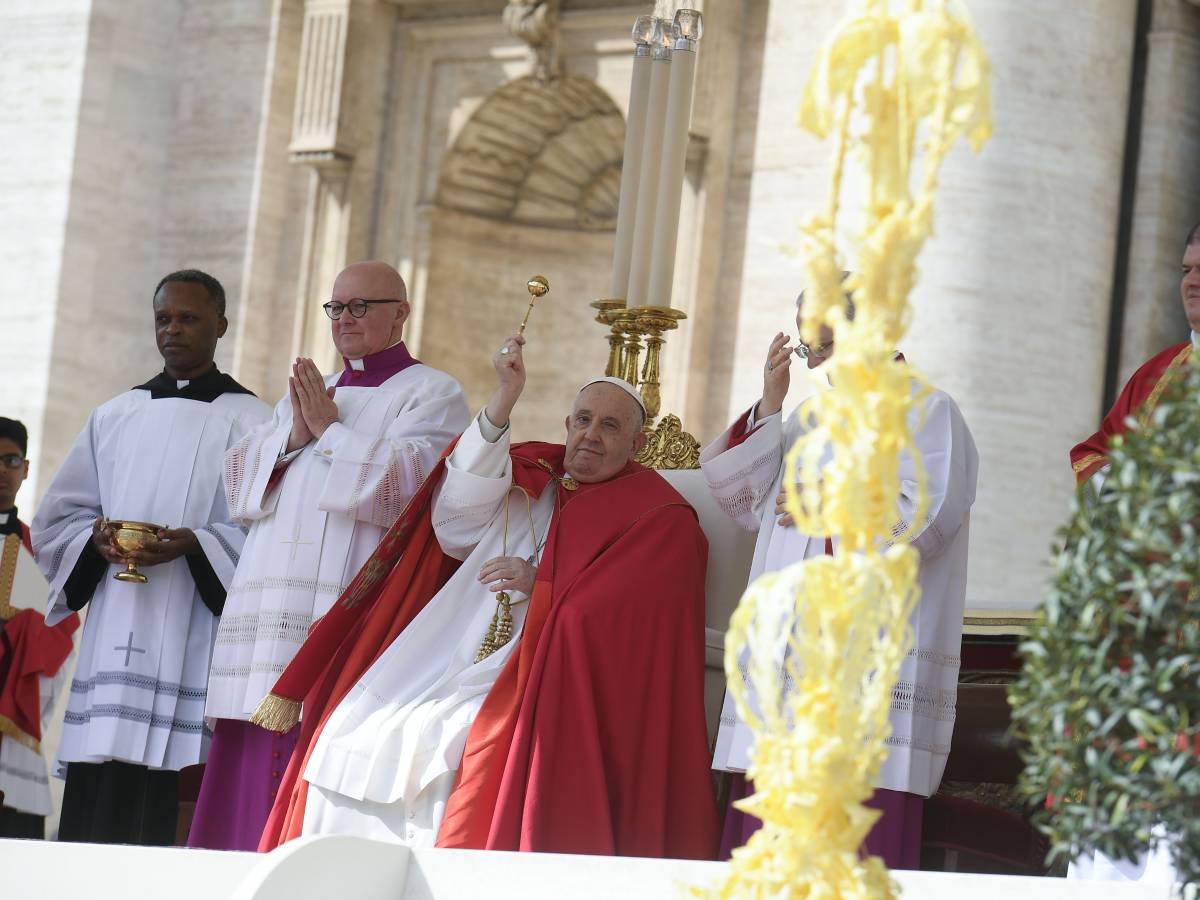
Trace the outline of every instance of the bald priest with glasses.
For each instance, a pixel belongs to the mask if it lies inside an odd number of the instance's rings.
[[[452,376],[414,360],[400,338],[411,309],[401,275],[381,261],[350,264],[335,280],[332,299],[323,306],[331,320],[332,340],[345,360],[342,372],[322,376],[311,359],[299,359],[293,364],[288,393],[276,407],[272,421],[249,434],[225,458],[225,486],[230,513],[250,528],[218,629],[210,673],[206,716],[216,720],[214,738],[188,844],[219,849],[255,850],[299,730],[280,735],[249,723],[250,717],[304,641],[312,624],[329,610],[434,467],[448,443],[471,423],[463,391]]]

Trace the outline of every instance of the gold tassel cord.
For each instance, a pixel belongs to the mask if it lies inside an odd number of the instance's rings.
[[[280,733],[286,733],[299,724],[301,715],[302,705],[301,701],[293,700],[271,693],[266,696],[259,704],[250,718],[250,722],[262,728]]]
[[[513,635],[512,601],[507,591],[497,592],[497,606],[487,631],[474,658],[474,663],[479,663],[510,642]],[[540,550],[532,515],[532,502],[529,495],[522,490],[525,497],[530,535],[534,550],[530,563],[536,567]],[[507,545],[511,492],[505,499],[505,516],[502,543],[502,556],[508,556]],[[538,461],[549,470],[549,465],[543,460]]]

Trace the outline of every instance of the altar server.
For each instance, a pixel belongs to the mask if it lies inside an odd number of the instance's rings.
[[[344,366],[342,372],[323,377],[310,359],[298,359],[292,367],[288,394],[276,407],[274,417],[234,447],[225,460],[225,487],[231,513],[250,528],[215,642],[206,714],[216,720],[213,751],[204,776],[189,845],[222,849],[255,849],[298,733],[274,734],[247,721],[304,641],[313,623],[327,612],[426,479],[449,442],[469,425],[470,417],[463,392],[454,378],[413,358],[400,338],[411,309],[402,278],[389,264],[365,261],[347,267],[335,280],[332,299],[324,304]]]
[[[955,713],[967,570],[969,510],[975,498],[978,458],[973,439],[954,401],[942,391],[932,391],[910,421],[927,475],[928,506],[925,523],[916,525],[909,540],[920,553],[920,599],[910,619],[915,644],[904,661],[892,696],[890,751],[878,775],[876,792],[869,804],[883,813],[866,840],[866,850],[882,857],[890,868],[919,869],[922,802],[937,790],[948,757]],[[792,353],[806,361],[809,370],[819,368],[835,351],[834,331],[822,324],[817,344],[791,343],[782,332],[771,341],[763,371],[763,393],[759,401],[701,453],[701,466],[713,496],[726,512],[747,529],[759,533],[749,580],[804,560],[834,552],[839,538],[803,534],[795,527],[783,504],[784,455],[807,426],[798,409],[785,421],[781,411],[790,383]],[[743,778],[753,737],[727,692],[714,755],[714,768],[734,773],[731,801],[747,795],[750,789]],[[917,500],[916,468],[907,452],[900,459],[901,494],[898,499],[897,529],[907,528]],[[730,807],[722,840],[723,856],[745,842],[757,827],[757,821]],[[847,297],[847,316],[853,318],[853,302]],[[796,328],[800,328],[800,296],[797,301]]]
[[[271,413],[268,407],[213,364],[217,341],[226,331],[224,290],[214,277],[187,269],[164,277],[153,293],[154,331],[165,368],[159,375],[96,408],[48,488],[32,524],[32,541],[37,561],[51,587],[46,622],[54,626],[88,605],[77,671],[71,685],[58,759],[66,768],[66,783],[59,837],[64,840],[167,845],[175,840],[178,799],[178,769],[204,761],[209,737],[203,716],[208,670],[216,628],[244,539],[244,530],[230,522],[220,479],[225,452]],[[114,544],[106,517],[160,525],[159,541],[125,556]],[[131,559],[149,580],[145,583],[113,580]]]
[[[280,799],[264,839],[264,849],[300,833],[351,833],[421,845],[644,856],[710,857],[715,850],[716,824],[703,711],[703,591],[707,545],[692,508],[662,477],[632,460],[644,444],[644,408],[636,391],[620,379],[598,379],[581,388],[566,419],[566,444],[510,443],[509,416],[524,387],[523,338],[513,336],[496,353],[497,391],[447,459],[424,519],[411,508],[339,606],[338,617],[366,610],[340,645],[325,638],[339,623],[332,614],[305,646],[316,670],[328,659],[327,677],[353,671],[356,681],[322,692],[319,687],[304,694],[306,720],[318,723],[288,772],[293,791]],[[443,554],[463,564],[434,593]]]
[[[29,472],[26,428],[20,421],[0,416],[0,838],[45,838],[45,817],[53,811],[44,736],[71,661],[74,634],[80,623],[76,613],[51,628],[43,621],[47,586],[33,559],[29,528],[19,519],[15,496]]]

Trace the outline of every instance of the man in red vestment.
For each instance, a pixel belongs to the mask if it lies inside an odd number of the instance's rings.
[[[42,726],[51,709],[58,684],[54,681],[70,654],[79,619],[76,613],[52,627],[46,625],[41,611],[46,596],[13,596],[17,565],[35,568],[29,529],[18,517],[15,496],[28,474],[27,432],[22,422],[0,416],[0,838],[44,838],[44,817],[52,810],[46,762],[41,748]]]
[[[1167,348],[1151,358],[1133,374],[1104,418],[1098,431],[1072,449],[1070,456],[1078,484],[1082,484],[1107,467],[1107,451],[1112,438],[1124,432],[1131,417],[1147,417],[1152,414],[1165,387],[1189,360],[1200,337],[1200,223],[1189,231],[1182,261],[1180,291],[1185,313],[1192,331],[1191,340]]]
[[[478,580],[529,598],[518,638],[473,717],[437,834],[439,847],[707,858],[715,852],[717,827],[703,710],[703,588],[708,547],[693,510],[659,475],[632,460],[644,444],[642,403],[630,386],[602,379],[581,389],[567,422],[566,445],[520,444],[510,447],[511,485],[531,498],[531,522],[545,514],[549,524],[539,565],[514,555],[490,559],[479,566]],[[391,643],[408,623],[417,629],[445,599],[434,573],[445,579],[444,555],[430,541],[428,493],[421,492],[276,686],[275,698],[304,699],[304,730],[264,836],[263,850],[310,830],[363,832],[362,815],[392,815],[387,803],[358,803],[371,793],[346,789],[334,806],[355,808],[355,818],[314,812],[312,787],[355,782],[336,771],[336,751],[320,749],[322,727],[341,728],[337,744],[377,743],[344,726],[347,716],[330,715],[340,702],[363,704],[364,691],[349,693],[365,672],[376,680],[366,696],[379,692],[379,678],[404,679]],[[506,443],[509,417],[524,387],[523,338],[513,336],[494,357],[499,388],[462,441]],[[359,780],[374,785],[393,774],[374,770]],[[468,665],[460,677],[462,684],[478,681]],[[430,475],[429,488],[444,477],[444,468]],[[392,802],[421,806],[417,797]],[[478,564],[468,555],[462,568]]]

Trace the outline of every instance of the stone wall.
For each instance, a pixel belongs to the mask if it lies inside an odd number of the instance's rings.
[[[150,306],[153,287],[165,272],[187,266],[205,268],[224,282],[231,297],[235,321],[258,136],[258,122],[271,9],[268,2],[243,3],[231,0],[201,4],[161,0],[97,0],[90,4],[39,4],[39,16],[25,20],[34,33],[21,42],[19,30],[1,29],[21,45],[8,60],[39,53],[38,30],[47,37],[61,30],[76,41],[73,70],[64,65],[50,80],[32,79],[32,99],[44,92],[47,111],[35,110],[40,124],[8,144],[26,148],[24,189],[5,196],[30,198],[22,207],[42,219],[26,222],[22,240],[4,242],[12,247],[42,246],[48,270],[39,290],[43,310],[26,346],[36,348],[36,364],[45,367],[27,391],[25,411],[40,443],[33,454],[37,479],[28,493],[36,494],[56,468],[94,406],[153,375],[162,365],[154,344]],[[232,342],[227,339],[217,360],[226,367],[231,359]],[[70,111],[55,98],[65,89],[73,90]],[[11,121],[4,131],[21,132],[20,121]],[[58,203],[60,222],[46,221]],[[56,58],[57,44],[38,59]],[[45,62],[29,61],[27,73]]]
[[[84,68],[91,0],[14,0],[0,6],[0,85],[6,86],[0,109],[0,209],[0,306],[5,324],[0,330],[0,370],[5,385],[1,415],[21,419],[29,427],[33,470],[17,501],[28,517],[48,470],[39,463],[43,442],[46,386],[48,382]]]

